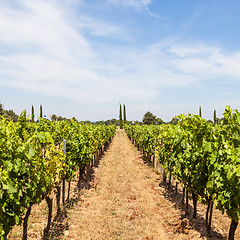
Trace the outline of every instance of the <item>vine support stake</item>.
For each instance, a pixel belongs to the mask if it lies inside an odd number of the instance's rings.
[[[188,215],[189,203],[188,189],[186,189],[186,194],[185,192],[186,196],[186,217]]]
[[[62,182],[62,203],[64,207],[65,201],[65,177],[63,177]],[[66,139],[64,139],[63,142],[63,154],[66,155]]]
[[[59,184],[56,186],[57,190],[56,197],[57,211],[57,217],[59,217],[61,209],[60,208],[60,202],[61,188],[60,184],[62,182],[59,182]]]
[[[184,186],[183,188],[182,196],[181,203],[183,205],[184,205],[185,193],[186,190]]]
[[[156,160],[156,137],[154,140],[154,167],[155,171],[157,171]]]

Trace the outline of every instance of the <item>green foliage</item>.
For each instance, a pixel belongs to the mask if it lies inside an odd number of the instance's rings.
[[[3,115],[4,113],[3,105],[1,103],[0,105],[0,115]]]
[[[150,112],[148,112],[144,114],[143,121],[142,119],[143,124],[150,125],[159,125],[164,123],[164,121],[160,118],[155,118],[157,117]]]
[[[216,110],[214,110],[214,114],[213,119],[214,124],[217,124],[217,121]]]
[[[179,119],[175,118],[171,118],[173,119],[168,123],[175,125],[179,122]]]
[[[124,122],[122,123],[126,124],[127,123],[126,116],[126,107],[124,103],[123,108],[123,112],[124,120],[123,118]]]
[[[42,105],[40,105],[40,118],[43,118],[43,112]]]
[[[31,118],[31,122],[34,123],[34,116],[35,118],[34,112],[34,108],[32,104],[32,107]]]
[[[150,125],[157,123],[156,122],[156,116],[151,113],[152,112],[148,112],[144,114],[143,121],[142,119],[143,124]]]
[[[84,125],[79,123],[74,119],[70,121],[51,122],[40,117],[39,123],[28,123],[26,116],[26,111],[22,111],[17,123],[10,122],[3,118],[0,121],[0,216],[0,239],[7,235],[15,224],[21,224],[21,220],[25,213],[25,209],[29,207],[30,203],[38,203],[48,196],[63,176],[68,181],[72,180],[76,174],[78,168],[86,165],[97,151],[113,136],[116,128],[115,124],[111,126],[99,125],[96,126],[89,124]],[[67,139],[67,154],[63,156],[63,138]]]
[[[52,122],[54,122],[58,120],[58,117],[54,114],[52,114],[51,119]],[[61,118],[61,120],[62,120],[62,119]]]
[[[122,112],[122,107],[120,103],[119,116],[119,123],[120,129],[123,129],[123,125]]]
[[[166,123],[160,118],[156,118],[155,124],[158,125]]]
[[[236,222],[240,219],[240,159],[239,155],[240,149],[240,114],[237,109],[233,111],[228,105],[224,113],[224,117],[220,125],[210,123],[200,117],[200,115],[181,115],[177,117],[179,121],[176,125],[170,124],[165,124],[158,126],[125,126],[126,131],[130,137],[134,139],[145,152],[153,154],[153,144],[154,138],[157,138],[157,153],[160,162],[166,171],[170,172],[173,177],[179,182],[186,187],[189,192],[193,192],[198,198],[205,199],[205,203],[208,199],[212,199],[218,209],[226,213],[230,218]]]
[[[115,125],[119,126],[119,122],[120,123],[118,119],[109,119],[111,120],[101,121],[97,121],[91,124],[97,124],[95,125],[103,124],[108,126],[109,125],[115,124]],[[92,123],[90,121],[86,122],[88,121],[84,121],[84,123]]]
[[[2,116],[7,119],[12,121],[15,122],[18,120],[18,115],[12,110],[4,110],[3,106],[0,102],[0,116]]]

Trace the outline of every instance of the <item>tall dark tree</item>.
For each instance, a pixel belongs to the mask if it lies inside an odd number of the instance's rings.
[[[214,117],[213,121],[214,119],[214,124],[217,124],[217,121],[216,110],[214,110],[214,114],[213,119]]]
[[[32,104],[32,111],[31,118],[31,122],[34,123],[34,108]]]
[[[154,115],[150,112],[146,112],[148,113],[145,113],[142,122],[143,120],[143,124],[152,125],[152,124],[156,124],[156,120],[157,120],[155,115]]]
[[[40,118],[44,117],[43,116],[42,105],[40,105]]]
[[[123,115],[124,123],[125,125],[127,121],[126,118],[126,107],[124,103],[123,108]]]
[[[23,139],[23,133],[27,123],[27,119],[26,110],[23,110],[18,119],[18,121],[19,125],[20,125],[18,130],[17,130],[20,137]]]
[[[122,112],[122,107],[120,103],[119,115],[119,119],[120,129],[123,129],[123,125]]]
[[[0,102],[0,116],[3,115],[4,115],[4,109],[2,104]]]
[[[199,116],[202,117],[201,105],[199,108]]]

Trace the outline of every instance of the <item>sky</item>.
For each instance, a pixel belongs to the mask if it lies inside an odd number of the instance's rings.
[[[39,116],[39,105],[43,105],[43,114],[48,117],[53,114],[69,118],[76,117],[79,121],[86,120],[94,121],[111,119],[119,117],[119,103],[126,105],[128,120],[142,120],[144,114],[148,111],[167,122],[179,114],[197,114],[201,105],[203,118],[212,119],[215,108],[218,117],[222,117],[225,106],[229,105],[234,109],[240,109],[240,0],[232,0],[91,0],[0,0],[0,101],[6,109],[13,109],[18,115],[25,109],[31,115],[31,106],[34,105],[36,117]]]

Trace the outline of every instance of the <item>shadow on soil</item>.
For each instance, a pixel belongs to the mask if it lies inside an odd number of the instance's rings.
[[[92,166],[90,165],[87,166],[85,171],[81,178],[76,179],[71,182],[74,187],[71,191],[73,196],[71,198],[67,199],[65,205],[61,210],[58,215],[54,217],[52,221],[49,236],[46,236],[41,239],[44,240],[55,240],[64,239],[64,235],[65,231],[69,228],[67,217],[68,217],[68,209],[72,208],[76,205],[83,201],[81,197],[81,190],[86,189],[94,188],[94,187],[91,183],[93,182],[95,178],[94,169],[98,168],[99,165],[102,158],[108,150],[111,143],[109,143],[104,149],[104,150],[94,162]]]
[[[162,180],[159,185],[160,186],[164,187],[165,191],[164,195],[168,200],[174,204],[173,207],[174,207],[181,210],[181,215],[180,219],[184,221],[186,218],[189,223],[190,227],[198,231],[201,235],[201,237],[204,237],[211,240],[220,239],[224,240],[228,239],[216,231],[212,228],[211,233],[209,234],[207,233],[205,223],[205,218],[201,216],[198,213],[196,219],[193,219],[192,214],[193,216],[193,208],[191,203],[189,202],[193,202],[189,200],[188,209],[186,208],[186,204],[182,203],[183,194],[182,190],[178,189],[177,195],[176,192],[176,187],[172,185],[172,182],[170,185],[170,189],[169,187],[169,183],[167,182],[163,183]],[[172,226],[174,226],[173,223]],[[190,194],[189,197],[190,199]]]
[[[203,237],[210,240],[216,240],[220,239],[223,240],[227,240],[227,238],[221,234],[216,231],[212,228],[210,234],[207,233],[205,223],[205,218],[204,218],[198,214],[196,219],[193,219],[192,215],[193,213],[193,207],[190,200],[189,201],[188,209],[186,209],[186,205],[182,203],[183,194],[182,189],[177,188],[177,194],[176,191],[176,185],[175,187],[171,181],[170,186],[169,185],[169,179],[165,182],[163,182],[163,177],[156,179],[160,181],[159,186],[160,187],[164,187],[165,191],[164,192],[164,197],[170,201],[173,205],[174,208],[181,210],[181,214],[180,218],[181,222],[188,222],[190,226],[190,228],[192,228],[198,231],[201,235],[201,237]],[[153,167],[153,163],[152,159],[142,155],[142,157],[141,158],[145,165],[150,166],[148,167]],[[169,227],[170,226],[176,229],[177,224],[173,224],[169,223]],[[189,195],[189,200],[191,197],[189,193]]]

